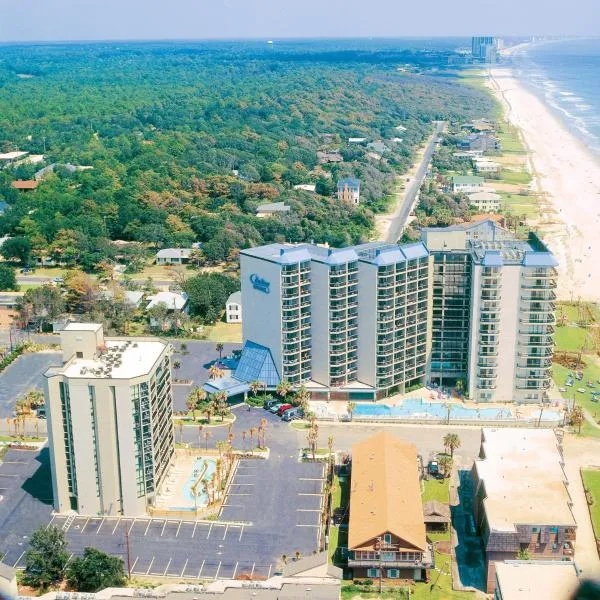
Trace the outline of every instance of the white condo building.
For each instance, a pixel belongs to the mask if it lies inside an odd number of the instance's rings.
[[[457,226],[422,229],[422,243],[399,245],[376,242],[336,250],[310,244],[272,244],[240,252],[244,316],[243,329],[244,347],[238,369],[222,387],[241,394],[243,385],[258,378],[272,390],[280,381],[305,385],[315,399],[372,400],[405,390],[424,381],[451,387],[461,382],[470,399],[478,402],[511,401],[537,403],[547,400],[553,347],[556,260],[535,234],[527,240],[519,240],[491,220]]]
[[[73,510],[90,515],[143,515],[152,504],[158,489],[165,476],[174,452],[172,412],[171,361],[172,347],[167,343],[153,338],[104,338],[102,325],[86,323],[72,323],[60,334],[64,366],[50,368],[45,374],[46,400],[51,467],[55,510],[62,512]]]

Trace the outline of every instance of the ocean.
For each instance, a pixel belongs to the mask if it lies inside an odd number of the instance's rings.
[[[600,39],[579,39],[536,43],[513,55],[512,64],[518,77],[556,112],[571,131],[577,135],[596,155],[600,156]]]

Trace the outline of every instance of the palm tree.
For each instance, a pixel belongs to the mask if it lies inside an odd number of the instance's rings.
[[[295,560],[298,561],[300,559],[301,555],[300,551],[297,550],[295,553]]]
[[[449,451],[451,458],[453,458],[454,450],[459,448],[461,445],[461,441],[458,435],[454,433],[449,433],[444,436],[443,440],[443,444],[445,448]]]
[[[446,454],[440,456],[438,460],[439,464],[443,471],[444,475],[446,478],[450,477],[453,465],[453,458]]]
[[[220,342],[216,344],[216,351],[218,352],[219,356],[219,363],[221,362],[222,358],[222,353],[224,349],[224,347],[223,343],[220,343]]]
[[[257,430],[255,427],[251,427],[249,430],[251,446],[251,453],[253,454],[254,447],[253,442],[254,436],[257,432]]]
[[[187,344],[183,342],[180,345],[180,350],[182,354],[186,354],[187,352]]]
[[[276,393],[283,399],[287,398],[286,397],[290,392],[292,388],[291,384],[286,380],[282,380],[276,387]]]
[[[318,438],[318,426],[316,422],[317,421],[313,421],[310,427],[308,432],[307,437],[308,444],[312,454],[313,459],[314,461],[316,457],[316,453]]]
[[[254,380],[249,383],[249,387],[254,397],[255,396],[257,395],[259,391],[266,387],[264,383],[258,380]]]
[[[294,395],[294,401],[297,406],[301,406],[305,412],[306,411],[310,397],[310,393],[304,385],[299,386],[299,387]]]
[[[246,440],[247,434],[248,432],[245,430],[243,430],[241,434],[242,436],[243,447],[243,451],[245,451]]]
[[[211,379],[216,379],[220,378],[224,376],[224,371],[220,367],[215,364],[214,364],[209,367],[208,371],[210,380]]]
[[[229,408],[227,402],[228,397],[226,391],[220,391],[213,394],[212,393],[211,402],[215,414],[221,417],[221,420],[224,421],[224,417],[228,412]]]
[[[186,406],[188,410],[188,411],[192,413],[193,421],[197,420],[196,419],[196,415],[195,411],[197,407],[197,403],[195,398],[194,398],[192,394],[190,394],[186,401]]]
[[[207,430],[208,431],[204,431],[203,435],[205,442],[205,449],[208,450],[208,441],[212,434],[211,432]]]
[[[350,419],[352,422],[353,418],[353,414],[356,407],[357,406],[355,402],[350,401],[350,402],[347,403],[347,411],[350,416]]]
[[[181,365],[181,362],[178,360],[174,360],[173,363],[173,369],[177,370],[180,369]]]
[[[262,448],[266,448],[266,430],[268,425],[268,421],[264,418],[261,418],[259,428],[262,434],[262,442],[261,446]]]

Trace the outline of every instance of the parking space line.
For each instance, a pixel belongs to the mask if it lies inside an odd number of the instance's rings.
[[[242,524],[239,537],[238,541],[241,541],[242,535],[244,530],[244,526]]]
[[[295,526],[300,527],[314,527],[319,528],[320,526],[320,524],[298,524]]]
[[[90,518],[87,518],[87,519],[82,529],[81,528],[81,533],[83,533],[88,524],[90,520]]]
[[[302,509],[300,508],[296,510],[299,512],[321,512],[321,509]]]
[[[103,518],[99,526],[96,531],[96,534],[98,534],[101,528],[105,521],[105,518]]]
[[[268,580],[270,577],[271,572],[272,568],[272,564],[270,564],[269,567],[269,571],[267,577]]]
[[[229,526],[229,524],[227,524],[225,530],[224,534],[222,539],[225,540],[228,530]]]
[[[250,496],[253,494],[247,493],[239,493],[229,492],[228,496]]]
[[[184,573],[188,563],[189,559],[188,557],[185,562],[184,566],[181,572],[180,577],[183,578]]]
[[[146,536],[149,528],[152,521],[153,520],[149,520],[145,531],[144,536]]]
[[[163,536],[167,522],[167,520],[165,520],[163,524],[163,527],[161,531],[161,537]]]
[[[224,504],[223,503],[222,508],[227,507],[239,507],[241,508],[245,506],[243,505],[228,504],[230,503],[226,504]]]
[[[255,484],[253,483],[232,483],[232,486],[255,486]]]
[[[255,568],[255,563],[254,561],[251,572],[250,579],[252,579]]]
[[[140,556],[136,556],[135,560],[131,568],[131,572],[133,572],[138,561],[139,557]]]
[[[119,524],[121,519],[120,520],[120,516],[119,518],[117,518],[115,525],[111,534],[112,535],[114,535],[117,528]]]
[[[206,539],[208,539],[209,538],[212,531],[213,525],[212,523],[211,523],[208,534],[207,535]]]
[[[320,493],[298,493],[299,496],[322,496],[322,494]]]
[[[150,573],[150,569],[154,561],[155,557],[153,556],[150,564],[146,573],[148,575]]]
[[[57,515],[55,514],[53,514],[51,520],[46,527],[47,530],[52,524]]]
[[[197,577],[200,578],[201,574],[202,571],[205,563],[205,560],[203,560]]]
[[[303,478],[301,477],[297,479],[301,481],[324,481],[324,478]]]
[[[192,540],[194,537],[197,525],[197,521],[196,523],[195,521],[192,535]]]
[[[214,577],[215,581],[218,577],[218,575],[221,565],[221,561],[219,561],[219,566],[218,564],[217,570]]]
[[[233,574],[231,578],[231,579],[235,579],[235,577],[237,570],[238,566],[238,562],[236,562],[236,563]]]
[[[128,530],[128,535],[130,534],[133,527],[135,523],[136,519],[137,518],[134,518]]]
[[[176,534],[176,536],[177,538],[181,527],[182,522],[180,519]]]
[[[25,553],[25,551],[24,550],[18,558],[16,562],[14,563],[13,568],[16,568],[17,564],[18,564]]]
[[[166,574],[170,565],[172,561],[172,558],[170,557],[164,572],[163,575],[164,576],[166,576]]]

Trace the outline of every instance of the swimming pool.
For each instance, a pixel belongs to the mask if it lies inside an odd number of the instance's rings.
[[[394,406],[382,404],[357,403],[353,412],[353,417],[374,418],[395,418],[448,419],[448,408],[450,408],[450,420],[495,420],[512,419],[517,418],[511,407],[495,408],[469,408],[457,403],[450,403],[446,406],[442,403],[434,403],[412,398],[404,400],[401,404]],[[545,410],[542,415],[542,421],[557,421],[560,417],[558,412]],[[532,418],[539,419],[539,410],[533,414]]]
[[[185,483],[182,490],[182,499],[190,503],[194,509],[197,506],[209,504],[207,495],[203,490],[203,482],[210,480],[216,469],[216,460],[211,458],[204,458],[200,457],[195,460],[193,466],[191,475]]]

